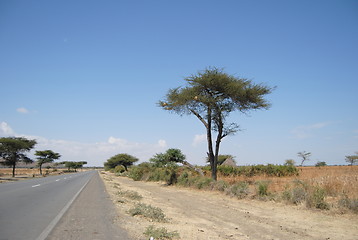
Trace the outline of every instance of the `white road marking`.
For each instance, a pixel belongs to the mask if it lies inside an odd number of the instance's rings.
[[[59,179],[57,179],[56,182],[61,180]]]
[[[38,184],[36,185],[31,186],[33,187],[37,187],[41,185],[42,184]]]

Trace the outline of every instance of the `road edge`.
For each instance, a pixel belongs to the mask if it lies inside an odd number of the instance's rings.
[[[87,181],[81,188],[74,196],[64,207],[59,213],[50,223],[36,239],[37,240],[45,240],[66,212],[82,191],[86,186],[93,176],[87,180]],[[98,170],[97,173],[98,175]]]

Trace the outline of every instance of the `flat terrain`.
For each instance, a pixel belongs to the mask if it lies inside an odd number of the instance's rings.
[[[176,187],[169,187],[160,183],[146,182],[137,182],[124,177],[117,177],[113,174],[102,171],[101,176],[121,218],[118,222],[129,232],[131,239],[146,239],[142,234],[148,226],[164,227],[170,231],[178,231],[182,239],[239,239],[311,239],[338,239],[354,240],[358,239],[358,216],[351,214],[340,215],[335,213],[317,210],[308,210],[300,206],[295,206],[278,203],[246,199],[242,200],[235,199],[218,192],[203,191]],[[161,223],[151,222],[141,217],[132,217],[127,212],[137,202],[148,204],[163,210],[166,216],[170,219],[169,223]],[[134,191],[144,197],[140,200],[124,200],[119,197],[118,191]]]

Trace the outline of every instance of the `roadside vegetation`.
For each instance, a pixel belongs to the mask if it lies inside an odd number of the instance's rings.
[[[358,180],[357,178],[358,166],[330,166],[308,167],[297,167],[291,164],[279,165],[274,165],[270,164],[266,165],[240,166],[218,166],[218,180],[214,181],[211,177],[210,166],[200,167],[204,175],[200,175],[195,169],[184,166],[180,166],[174,163],[157,165],[159,164],[153,160],[150,162],[146,162],[130,167],[127,172],[120,168],[114,168],[110,170],[118,176],[125,176],[131,178],[136,181],[149,181],[162,182],[168,185],[173,185],[211,191],[218,191],[235,198],[241,199],[246,198],[267,201],[273,201],[284,202],[288,204],[305,206],[308,208],[326,210],[334,210],[343,213],[348,211],[358,213]]]

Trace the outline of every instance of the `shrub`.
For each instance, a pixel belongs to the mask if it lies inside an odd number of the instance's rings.
[[[189,180],[189,173],[188,171],[184,171],[177,179],[177,184],[181,186],[188,186]]]
[[[354,213],[358,213],[358,199],[349,199],[348,196],[345,195],[344,197],[339,200],[338,205],[341,207],[347,208],[354,212]]]
[[[138,203],[132,208],[127,212],[133,216],[139,215],[149,219],[153,221],[162,222],[167,222],[167,220],[164,213],[163,213],[162,209],[148,205],[140,203]]]
[[[126,191],[121,191],[117,192],[117,195],[128,198],[132,200],[141,200],[143,197],[138,193],[134,191],[128,190]]]
[[[257,182],[258,187],[257,190],[257,195],[261,197],[263,196],[267,196],[268,194],[268,188],[269,182],[267,181],[261,181]]]
[[[303,202],[304,201],[305,201],[307,195],[306,190],[302,187],[296,187],[294,188],[293,188],[291,197],[290,202],[297,205]]]
[[[174,239],[179,239],[180,237],[178,232],[177,231],[169,232],[168,231],[166,228],[156,228],[152,225],[147,227],[145,233],[144,231],[144,235],[150,238],[151,237],[153,237],[155,239],[169,239],[167,240]]]
[[[213,185],[213,189],[223,192],[229,187],[229,185],[226,181],[220,180],[219,180]]]
[[[295,166],[291,165],[277,165],[269,164],[267,165],[262,165],[242,166],[238,167],[228,166],[218,166],[218,172],[223,176],[241,176],[252,177],[256,175],[276,176],[278,177],[289,176],[298,175],[298,170]]]
[[[196,182],[195,180],[194,186],[199,189],[208,189],[212,187],[212,185],[211,185],[214,180],[210,179],[212,178],[202,177],[196,177]]]
[[[330,209],[329,208],[329,206],[327,202],[325,202],[325,199],[326,195],[325,190],[319,187],[315,187],[312,191],[310,191],[306,198],[306,206],[310,208],[316,208],[326,210]]]
[[[233,185],[229,188],[227,188],[226,192],[228,195],[235,196],[241,199],[248,195],[249,191],[248,190],[248,183],[246,182],[240,182]]]
[[[114,168],[114,173],[121,173],[125,172],[125,168],[121,165],[119,165]]]

